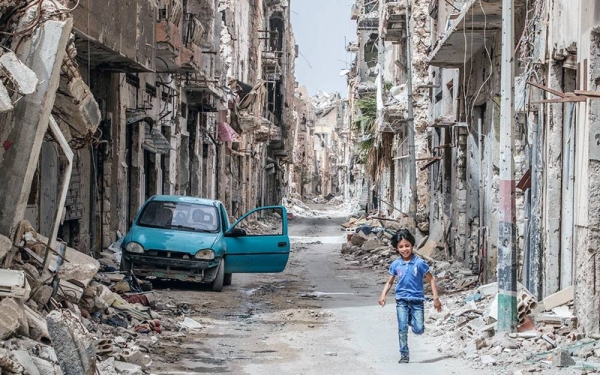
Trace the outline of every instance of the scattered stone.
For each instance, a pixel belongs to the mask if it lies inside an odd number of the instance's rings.
[[[20,326],[19,321],[19,307],[13,298],[7,297],[0,302],[0,340],[4,340],[8,338],[18,330]]]
[[[339,355],[335,352],[325,352],[325,356],[336,356]]]
[[[25,372],[29,375],[40,375],[39,369],[38,369],[29,353],[25,350],[14,350],[10,353],[18,363],[24,368]]]
[[[199,329],[203,327],[200,323],[188,317],[185,317],[183,322],[179,323],[183,326],[189,329]]]
[[[11,250],[12,246],[12,241],[7,237],[3,235],[0,235],[0,261],[2,261],[8,252]]]
[[[576,364],[567,350],[561,348],[557,348],[553,353],[552,358],[552,365],[556,367],[567,367],[572,366]]]
[[[115,361],[114,366],[118,374],[123,375],[143,375],[143,371],[141,366],[124,362],[119,361]]]
[[[485,365],[492,364],[492,365],[496,363],[496,359],[489,355],[484,355],[480,357],[481,363]]]

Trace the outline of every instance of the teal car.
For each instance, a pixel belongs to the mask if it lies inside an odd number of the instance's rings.
[[[230,226],[225,206],[219,201],[185,196],[172,196],[163,195],[152,197],[144,203],[136,217],[132,226],[122,242],[122,257],[121,270],[133,272],[136,276],[148,278],[170,279],[209,283],[214,291],[221,291],[224,285],[231,285],[232,273],[273,273],[282,272],[285,268],[289,257],[290,247],[287,224],[287,212],[283,206],[262,207],[251,210]]]

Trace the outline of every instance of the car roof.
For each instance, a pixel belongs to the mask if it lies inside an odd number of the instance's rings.
[[[220,203],[220,201],[203,198],[187,196],[173,195],[157,195],[151,198],[152,201],[180,202],[185,203],[201,204],[206,205],[215,206]]]

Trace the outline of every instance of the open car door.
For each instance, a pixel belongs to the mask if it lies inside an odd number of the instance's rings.
[[[285,268],[289,257],[290,247],[287,224],[287,213],[284,206],[270,206],[255,209],[247,213],[234,223],[225,234],[227,249],[225,267],[225,273],[273,273],[282,272]]]

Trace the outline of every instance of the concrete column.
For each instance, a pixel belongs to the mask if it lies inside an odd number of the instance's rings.
[[[547,115],[544,138],[545,158],[543,165],[546,166],[544,178],[544,202],[545,206],[542,211],[544,216],[542,219],[544,223],[543,243],[545,248],[543,257],[544,261],[544,279],[543,292],[545,296],[557,292],[560,288],[560,254],[561,238],[560,231],[561,227],[562,187],[562,104],[550,104]],[[562,67],[554,64],[550,69],[548,87],[555,88],[561,88]]]
[[[44,135],[48,127],[49,118],[54,102],[59,83],[61,66],[66,52],[65,50],[72,27],[72,19],[61,21],[48,20],[37,28],[30,39],[25,38],[16,53],[20,60],[36,73],[38,80],[38,88],[33,94],[25,96],[15,104],[13,114],[0,119],[0,141],[4,147],[0,151],[0,169],[5,177],[0,180],[0,228],[0,233],[9,236],[17,223],[23,219],[34,174],[36,170]]]

